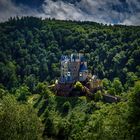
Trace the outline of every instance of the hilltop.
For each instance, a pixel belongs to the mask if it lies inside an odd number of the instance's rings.
[[[1,30],[0,42],[1,49],[0,56],[1,54],[0,62],[0,74],[4,76],[0,78],[0,82],[8,89],[19,86],[20,84],[25,83],[32,88],[39,81],[50,81],[60,76],[60,65],[59,61],[62,54],[69,54],[75,51],[80,52],[80,51],[86,54],[85,56],[87,60],[88,65],[91,72],[96,74],[100,79],[107,78],[112,81],[114,77],[118,77],[123,84],[130,81],[129,77],[139,77],[140,73],[140,61],[139,57],[140,51],[139,47],[140,41],[140,26],[121,26],[117,25],[111,26],[104,25],[91,22],[74,22],[70,21],[48,20],[50,19],[42,20],[37,18],[29,17],[24,17],[20,19],[12,19],[7,22],[0,24],[0,32]]]
[[[0,24],[0,92],[0,139],[6,140],[9,139],[32,139],[30,140],[43,139],[65,140],[69,139],[80,140],[84,139],[88,140],[92,139],[99,140],[117,139],[122,140],[128,140],[139,139],[140,109],[140,56],[140,26],[106,25],[100,24],[93,22],[85,22],[63,21],[52,19],[47,19],[43,20],[35,17],[22,17],[21,19],[17,18],[12,18],[8,21]],[[85,96],[61,97],[55,95],[54,91],[49,89],[48,87],[55,84],[55,80],[59,78],[61,74],[60,60],[62,55],[67,55],[78,52],[83,53],[85,56],[88,66],[88,70],[102,80],[103,87],[102,92],[105,94],[110,94],[121,98],[121,102],[109,104],[104,102],[103,103],[101,90],[94,93],[94,98],[89,98]],[[80,90],[82,86],[80,82],[75,83],[74,88]],[[76,95],[76,90],[72,93]],[[78,70],[79,71],[81,65],[79,65]]]

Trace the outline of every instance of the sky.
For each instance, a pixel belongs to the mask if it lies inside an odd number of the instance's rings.
[[[18,17],[25,16],[31,16],[40,17],[43,19],[50,17],[48,18],[54,18],[62,20],[66,20],[87,21],[92,21],[101,23],[106,24],[113,24],[134,25],[140,25],[140,0],[0,0],[0,22],[6,21],[7,20],[11,17],[20,16]]]

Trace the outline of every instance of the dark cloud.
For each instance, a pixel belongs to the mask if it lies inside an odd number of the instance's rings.
[[[43,3],[45,0],[10,0],[17,5],[22,5],[20,4],[27,6],[31,8],[40,8]]]
[[[30,8],[26,6],[21,4],[17,6],[17,5],[10,0],[0,0],[0,21],[6,21],[8,18],[17,16],[21,17],[22,16],[35,16],[39,14],[39,12],[37,10],[33,9]]]
[[[89,0],[85,0],[71,1],[69,2],[65,0],[43,0],[38,4],[38,8],[33,7],[31,3],[26,4],[22,2],[20,3],[14,3],[13,0],[0,0],[0,8],[1,6],[0,13],[0,21],[6,20],[11,16],[27,16],[25,15],[31,16],[35,16],[44,18],[51,17],[49,18],[54,18],[66,20],[70,19],[71,20],[93,21],[98,22],[110,24],[115,24],[113,23],[119,24],[136,25],[140,25],[140,1],[138,0]],[[35,0],[31,1],[35,3]],[[36,3],[39,2],[39,0],[37,0]]]

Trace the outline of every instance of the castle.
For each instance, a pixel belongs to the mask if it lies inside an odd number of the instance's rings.
[[[61,75],[60,79],[56,81],[55,87],[56,95],[59,96],[71,97],[72,96],[84,96],[82,95],[89,96],[90,98],[94,98],[91,96],[98,91],[103,89],[102,81],[99,79],[98,79],[96,75],[91,75],[93,74],[89,73],[87,66],[87,63],[85,59],[83,54],[79,53],[75,53],[75,54],[61,56],[61,61],[60,59],[61,65]],[[110,103],[117,102],[120,100],[118,97],[107,94],[103,94],[103,101],[106,102]],[[83,86],[82,91],[77,91],[74,85],[77,81],[79,81],[81,82]]]
[[[66,55],[65,56],[61,56],[61,76],[59,82],[62,83],[72,83],[76,81],[81,81],[81,82],[86,80],[88,75],[87,62],[86,62],[83,54],[79,53],[77,55],[77,53],[75,54],[71,54],[70,56]]]

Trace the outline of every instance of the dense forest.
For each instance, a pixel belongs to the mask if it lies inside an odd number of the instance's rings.
[[[43,20],[35,17],[24,17],[20,18],[12,18],[8,21],[0,24],[0,139],[5,140],[46,139],[63,140],[61,139],[88,140],[138,140],[140,136],[139,132],[140,130],[140,63],[140,26],[109,25],[105,25],[92,22],[85,22],[63,21],[52,19],[47,19]],[[71,97],[67,98],[63,97],[57,97],[47,86],[53,83],[60,75],[60,63],[59,61],[62,54],[69,54],[74,52],[80,52],[84,53],[87,61],[89,70],[101,79],[104,87],[104,92],[121,97],[121,101],[118,103],[108,104],[101,101],[102,96],[100,92],[95,93],[95,100],[84,97]]]

